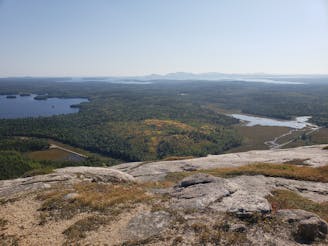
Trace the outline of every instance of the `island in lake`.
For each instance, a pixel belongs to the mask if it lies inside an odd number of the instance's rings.
[[[44,95],[39,95],[32,94],[28,95],[20,96],[16,95],[12,95],[0,96],[1,101],[0,108],[0,119],[13,119],[17,118],[38,117],[47,117],[57,115],[75,113],[79,112],[79,104],[83,102],[88,102],[88,99],[82,98],[44,98]]]

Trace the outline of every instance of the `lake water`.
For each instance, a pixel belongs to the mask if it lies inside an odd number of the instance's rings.
[[[258,125],[263,126],[273,126],[288,127],[296,129],[302,129],[306,127],[310,127],[312,128],[317,126],[308,122],[311,117],[312,116],[306,116],[296,117],[295,120],[281,120],[256,116],[245,115],[241,114],[229,114],[229,116],[231,116],[242,121],[246,122],[246,126],[254,126]]]
[[[49,98],[46,100],[35,100],[34,97],[37,96],[33,94],[29,96],[24,96],[16,95],[16,98],[8,98],[4,95],[0,95],[0,118],[3,119],[24,118],[29,117],[50,116],[64,114],[77,113],[80,109],[69,107],[72,105],[77,105],[83,102],[88,102],[88,99],[78,98],[65,99],[61,98]]]

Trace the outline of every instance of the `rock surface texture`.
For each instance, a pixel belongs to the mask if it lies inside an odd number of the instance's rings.
[[[68,167],[66,168],[58,169],[53,173],[45,175],[41,175],[32,177],[9,180],[0,181],[0,197],[9,197],[18,193],[26,192],[30,192],[43,189],[48,189],[57,184],[71,184],[83,181],[100,182],[108,183],[127,182],[134,182],[136,181],[134,177],[126,173],[120,172],[122,171],[107,168],[95,167]]]
[[[256,162],[279,163],[301,158],[309,165],[316,167],[328,164],[328,150],[322,150],[322,146],[310,146],[283,150],[255,151],[213,156],[187,160],[144,163],[125,163],[112,168],[88,167],[71,167],[59,169],[50,174],[18,179],[0,181],[0,245],[176,245],[302,245],[306,244],[321,245],[328,245],[328,225],[324,219],[328,212],[324,205],[328,203],[328,183],[305,181],[274,177],[240,175],[228,178],[217,177],[201,172],[189,172],[222,167],[234,167]],[[301,209],[280,209],[270,200],[277,190],[291,193],[309,203]],[[164,178],[171,172],[185,172],[183,178],[175,179],[174,183]]]
[[[163,161],[142,163],[140,162],[120,164],[114,167],[113,168],[130,174],[139,180],[146,181],[154,181],[164,179],[167,173],[176,172],[191,171],[205,169],[209,169],[225,167],[236,167],[254,163],[281,163],[291,161],[297,159],[305,160],[304,163],[315,167],[328,165],[328,151],[322,149],[326,145],[317,145],[313,146],[309,146],[287,149],[263,150],[257,150],[245,152],[217,155],[210,155],[206,157],[185,160],[169,161]]]

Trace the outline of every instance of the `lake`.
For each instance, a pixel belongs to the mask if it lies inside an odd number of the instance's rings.
[[[274,126],[287,127],[297,129],[302,129],[309,126],[309,127],[313,128],[317,126],[308,122],[311,117],[312,116],[305,116],[297,117],[293,120],[281,120],[275,119],[256,116],[245,115],[241,114],[229,114],[229,116],[231,116],[242,121],[246,122],[246,126],[254,126],[258,125],[263,126]]]
[[[15,95],[17,98],[9,98],[5,95],[0,95],[0,119],[12,119],[16,118],[37,117],[41,116],[46,117],[63,114],[77,113],[80,110],[77,108],[72,108],[71,105],[77,105],[83,102],[88,102],[88,100],[83,98],[49,98],[45,100],[35,100],[34,97],[38,95],[30,94],[32,95],[26,96]]]

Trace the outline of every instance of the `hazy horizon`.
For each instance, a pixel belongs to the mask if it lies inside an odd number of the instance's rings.
[[[152,74],[159,74],[163,75],[180,71],[195,74],[217,72],[227,74],[309,75],[328,75],[328,0],[270,0],[266,1],[256,0],[224,0],[220,1],[208,0],[201,1],[191,0],[174,1],[170,0],[109,1],[101,0],[92,1],[88,0],[55,1],[33,0],[1,0],[0,5],[0,77],[89,77],[146,76]]]

